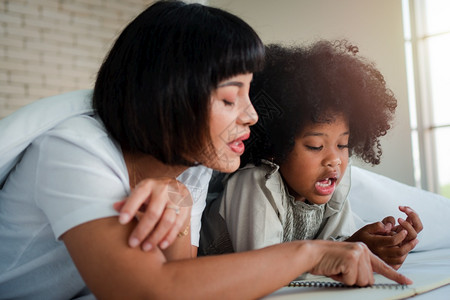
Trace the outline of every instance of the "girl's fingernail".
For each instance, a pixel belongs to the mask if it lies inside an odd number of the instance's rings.
[[[130,215],[127,213],[121,213],[119,216],[119,223],[122,224],[126,224],[130,219]]]
[[[146,242],[147,243],[144,243],[142,247],[143,251],[147,251],[146,252],[151,250],[152,249],[152,245],[150,243]]]
[[[161,242],[160,247],[162,249],[166,249],[169,245],[168,241],[164,240],[165,241]]]
[[[133,237],[131,239],[130,237],[129,244],[132,248],[133,248],[139,245],[139,240],[137,238]]]

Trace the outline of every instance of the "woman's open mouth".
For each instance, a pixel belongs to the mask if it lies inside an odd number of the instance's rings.
[[[251,133],[247,133],[243,135],[230,143],[228,143],[228,145],[232,151],[240,155],[242,155],[243,154],[245,150],[245,146],[243,142],[245,140],[249,138],[250,134]]]

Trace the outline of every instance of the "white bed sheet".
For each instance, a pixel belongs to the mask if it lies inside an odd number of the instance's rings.
[[[398,205],[405,205],[409,206],[419,214],[424,227],[418,237],[419,243],[413,251],[422,251],[433,250],[443,248],[450,248],[450,232],[449,228],[450,212],[450,199],[430,192],[406,185],[375,173],[353,166],[351,168],[351,189],[349,194],[349,198],[357,226],[361,227],[366,224],[381,221],[384,217],[392,215],[397,218],[400,217],[405,218],[405,214],[398,210]]]
[[[433,273],[450,274],[450,248],[444,248],[442,249],[432,250],[412,253],[409,255],[400,269],[399,272],[407,276],[409,275],[421,273],[427,274],[431,272]],[[413,298],[419,300],[446,300],[450,299],[450,284],[436,289],[410,298]]]

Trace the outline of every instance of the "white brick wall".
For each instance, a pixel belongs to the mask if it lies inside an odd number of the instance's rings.
[[[8,115],[22,106],[40,98],[78,89],[92,88],[95,80],[96,73],[104,57],[117,36],[124,26],[153,1],[149,0],[0,0],[0,119]]]

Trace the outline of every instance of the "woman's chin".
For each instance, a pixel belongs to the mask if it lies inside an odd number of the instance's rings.
[[[222,159],[219,157],[220,158],[216,161],[209,164],[204,164],[208,167],[220,172],[225,173],[231,173],[235,171],[239,168],[240,164],[240,157],[237,157],[233,159],[225,158],[227,159]]]

